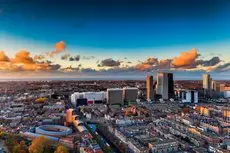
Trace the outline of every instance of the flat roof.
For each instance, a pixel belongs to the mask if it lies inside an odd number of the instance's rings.
[[[108,88],[107,91],[122,91],[124,89],[118,88]]]

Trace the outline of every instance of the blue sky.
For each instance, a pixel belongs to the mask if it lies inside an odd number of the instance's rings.
[[[141,0],[143,1],[135,0],[131,1],[125,0],[99,0],[95,1],[91,0],[82,1],[65,0],[0,0],[0,50],[3,50],[8,56],[13,57],[15,53],[22,49],[29,51],[31,56],[51,51],[55,42],[64,41],[66,45],[66,52],[72,55],[91,56],[96,57],[89,62],[83,59],[75,63],[60,60],[61,55],[49,60],[64,67],[67,66],[76,66],[80,63],[86,68],[97,68],[97,61],[109,58],[116,60],[121,60],[126,57],[134,64],[139,63],[136,61],[143,61],[149,57],[155,57],[161,59],[166,59],[175,57],[183,51],[187,51],[192,48],[196,48],[200,54],[208,58],[210,54],[215,54],[222,55],[223,60],[229,63],[230,57],[226,54],[229,52],[230,32],[230,2],[227,0],[162,0]]]
[[[212,43],[218,41],[224,41],[230,38],[230,9],[229,11],[230,4],[225,0],[212,0],[200,2],[197,0],[189,0],[185,2],[181,0],[176,0],[173,2],[169,0],[157,1],[145,1],[139,2],[123,1],[107,1],[100,0],[96,2],[90,1],[83,2],[66,0],[68,1],[46,1],[42,0],[38,1],[32,0],[14,0],[14,2],[7,1],[0,3],[1,11],[1,19],[0,30],[1,34],[27,39],[33,40],[39,43],[53,43],[59,40],[65,40],[69,45],[85,47],[98,48],[147,48],[167,46],[185,45],[201,43]]]

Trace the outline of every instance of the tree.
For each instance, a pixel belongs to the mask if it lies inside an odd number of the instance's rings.
[[[48,152],[54,153],[50,151],[52,151],[51,142],[51,141],[47,139],[43,136],[42,136],[35,138],[32,142],[32,143],[29,147],[29,153],[50,153]]]
[[[0,139],[5,139],[6,135],[7,136],[5,132],[1,132],[0,130]]]
[[[17,142],[12,135],[8,135],[6,140],[5,141],[5,145],[7,148],[9,153],[12,153],[14,148],[14,145],[15,147],[18,143]]]
[[[28,151],[28,147],[26,145],[24,141],[21,141],[21,142],[14,146],[13,149],[13,153],[30,153]]]
[[[64,146],[63,145],[59,145],[56,149],[54,153],[69,153],[68,149]]]

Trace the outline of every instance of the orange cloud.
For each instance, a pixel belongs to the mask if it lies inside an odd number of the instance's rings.
[[[0,51],[0,61],[8,62],[9,60],[8,55],[7,57],[4,51]]]
[[[194,48],[189,51],[187,52],[182,52],[178,57],[174,57],[172,60],[172,63],[171,63],[174,67],[178,68],[183,67],[188,67],[194,64],[196,59],[197,59],[198,55],[196,49]]]
[[[169,59],[166,59],[158,60],[158,58],[153,58],[151,57],[147,59],[143,62],[134,66],[135,68],[136,69],[141,71],[162,69],[170,69],[171,67],[171,61],[173,60]]]
[[[61,41],[57,42],[54,46],[54,48],[55,50],[51,52],[46,53],[47,56],[52,58],[53,57],[58,54],[64,51],[66,47],[65,43],[63,42],[65,41]]]
[[[7,70],[11,71],[12,70],[16,70],[17,68],[18,67],[9,62],[2,62],[1,60],[0,65],[0,70]]]
[[[62,52],[65,48],[66,47],[64,41],[60,41],[55,44],[55,48],[57,53]]]
[[[13,63],[18,63],[21,64],[19,63],[26,64],[34,64],[35,63],[32,57],[28,56],[31,54],[27,51],[23,50],[21,51],[19,51],[19,52],[15,54],[15,58],[10,61]]]
[[[135,69],[140,71],[144,71],[153,70],[153,69],[157,64],[158,66],[158,59],[156,58],[149,57],[149,58],[145,60],[145,61],[134,66]]]
[[[138,64],[135,66],[135,70],[136,69],[140,71],[152,70],[153,68],[153,66],[148,64],[140,63],[142,64]]]
[[[14,58],[10,59],[3,53],[5,52],[0,52],[0,70],[15,71],[27,71],[48,70],[52,70],[59,69],[60,67],[60,65],[51,65],[51,63],[47,61],[45,62],[35,62],[31,56],[30,58],[30,53],[27,51],[23,50],[16,53]]]
[[[14,65],[18,67],[15,67],[19,70],[31,71],[42,70],[49,70],[49,64],[45,63],[41,64],[37,63],[31,64],[24,63],[22,64],[16,64]]]

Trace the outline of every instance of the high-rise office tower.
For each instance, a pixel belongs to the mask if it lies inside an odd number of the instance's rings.
[[[185,91],[181,91],[183,95],[181,98],[182,100],[182,102],[187,103],[198,103],[198,92],[193,90],[183,90]]]
[[[210,78],[209,82],[210,88],[211,91],[212,89],[212,81],[213,81],[211,77]]]
[[[204,92],[204,96],[206,96],[210,97],[211,96],[212,97],[214,92],[212,91],[214,83],[213,85],[212,83],[212,79],[210,75],[211,74],[203,74],[202,78],[203,80],[203,86]]]
[[[153,76],[147,76],[146,78],[146,82],[147,96],[147,100],[149,101],[153,101],[155,96],[154,95],[153,79]]]
[[[162,99],[165,99],[174,98],[174,86],[173,75],[172,73],[168,73],[158,72],[157,75],[157,80],[156,93],[160,95],[162,95]]]
[[[212,80],[212,84],[211,89],[214,91],[218,90],[217,89],[217,82],[214,80]]]
[[[110,88],[112,89],[107,89],[107,104],[113,105],[111,104],[117,104],[124,105],[123,96],[123,90],[118,88]]]
[[[220,83],[214,80],[212,82],[212,86],[211,87],[213,88],[211,88],[213,91],[220,92]]]
[[[174,86],[173,73],[168,73],[168,90],[169,98],[174,98],[174,94],[175,94],[174,90]]]
[[[212,85],[212,80],[209,74],[203,74],[202,78],[203,80],[203,86],[204,92],[204,96],[212,96],[212,91],[211,93]]]
[[[220,89],[220,83],[216,82],[218,81],[213,80],[211,84],[212,95],[210,95],[216,98],[221,96]]]
[[[123,90],[123,98],[125,102],[135,102],[137,98],[138,92],[138,88],[134,88],[124,87]]]
[[[203,80],[203,88],[209,91],[211,90],[211,78],[209,74],[203,74],[203,78],[202,76]]]

